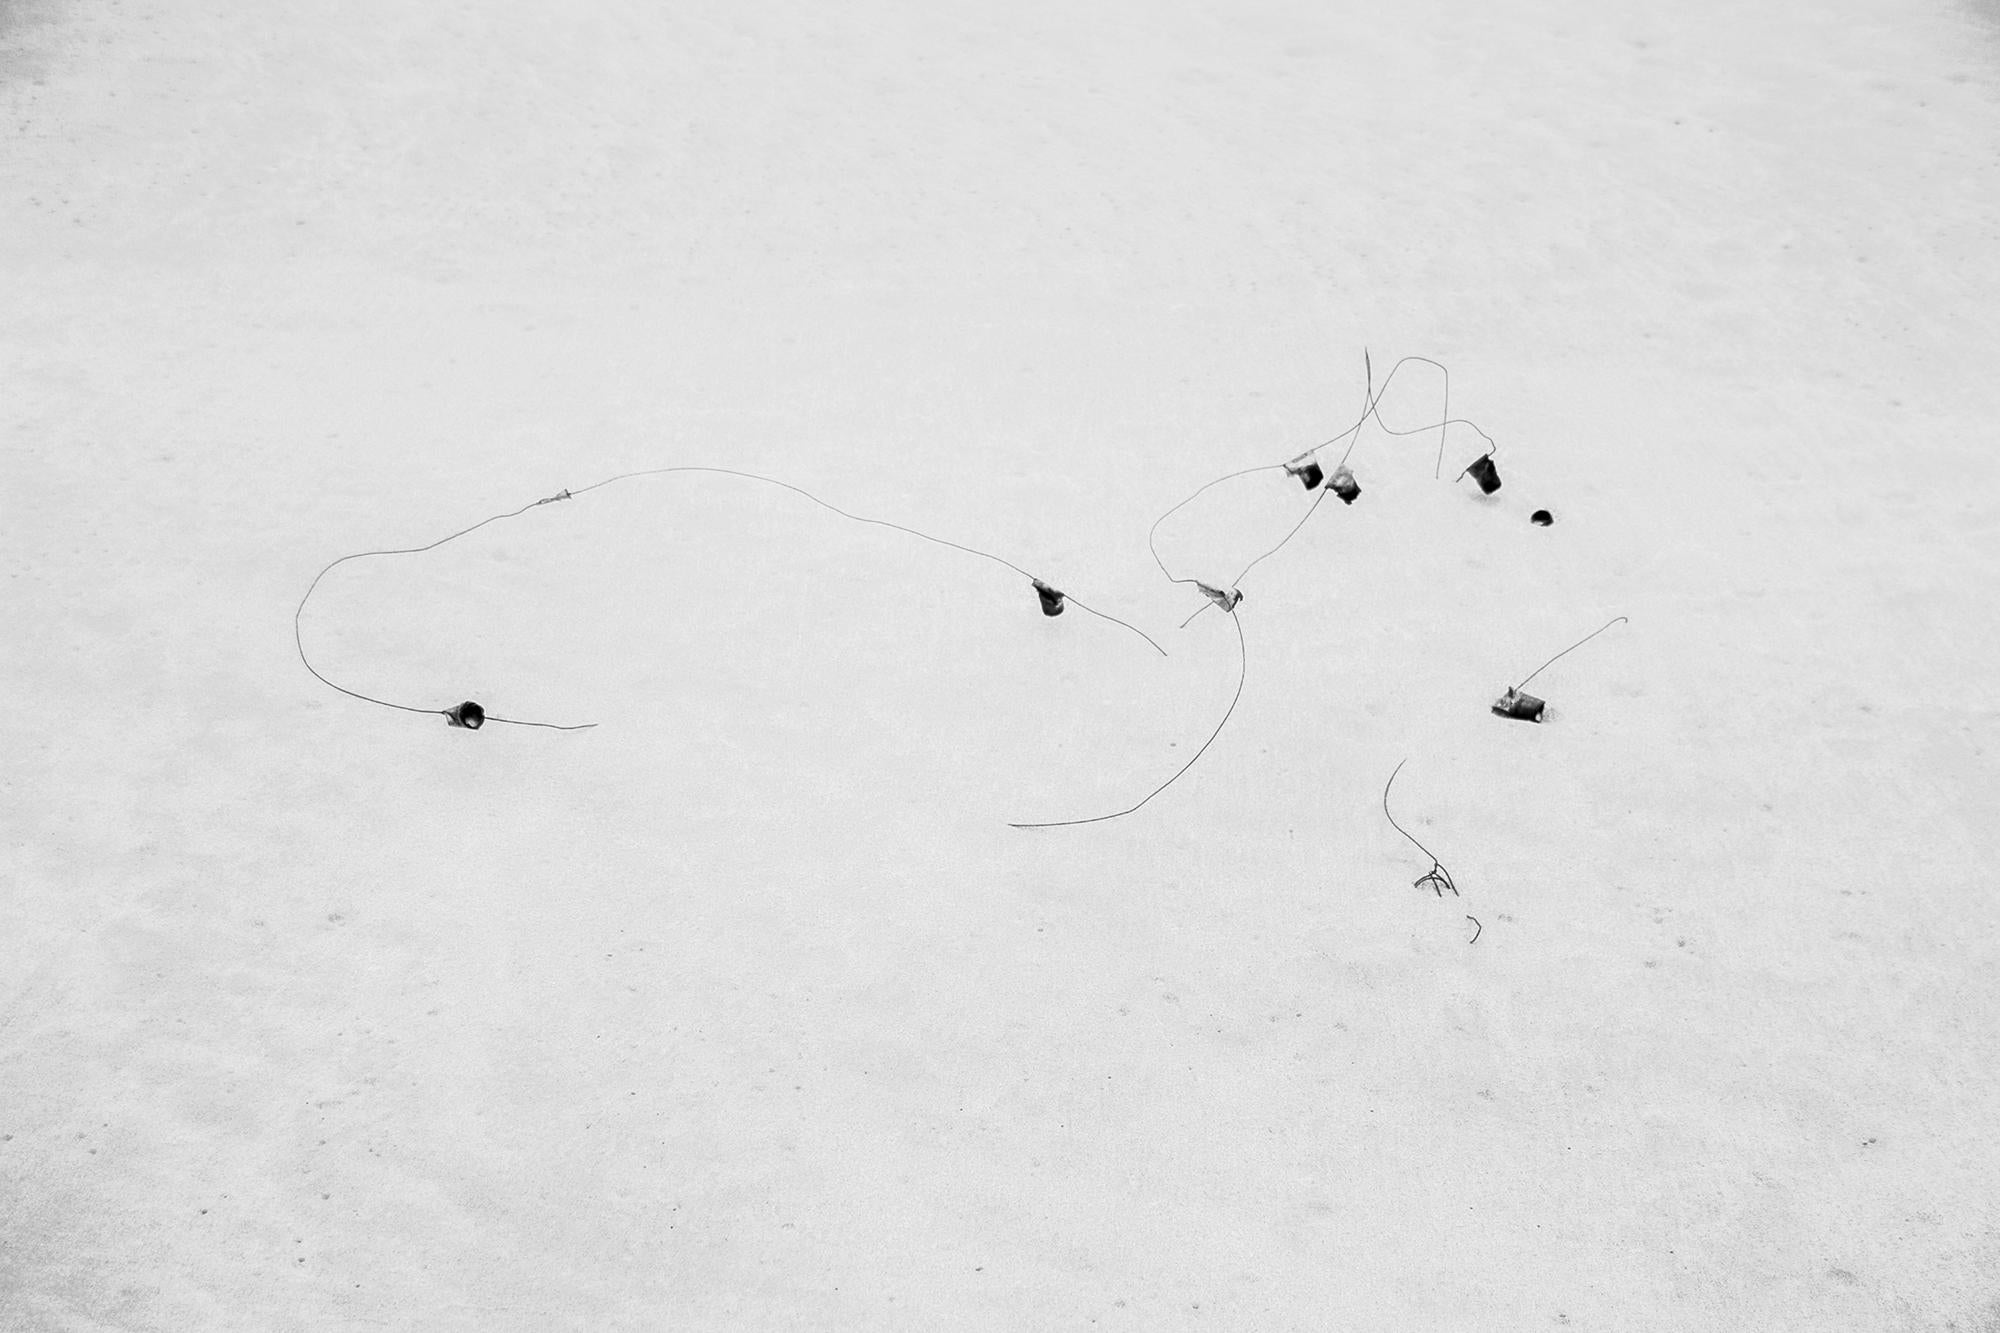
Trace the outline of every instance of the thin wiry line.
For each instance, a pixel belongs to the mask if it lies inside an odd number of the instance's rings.
[[[1287,532],[1284,537],[1269,549],[1251,561],[1230,584],[1232,588],[1240,585],[1244,577],[1259,564],[1276,554],[1288,544],[1311,518],[1331,488],[1323,484],[1307,509]],[[1365,401],[1364,411],[1353,427],[1333,440],[1307,451],[1308,455],[1317,453],[1319,449],[1349,435],[1357,435],[1361,427],[1368,419],[1375,406],[1376,400],[1372,387],[1372,364],[1367,351],[1364,347],[1364,365],[1367,378],[1367,386],[1364,393]],[[1153,525],[1155,532],[1160,522],[1162,522],[1175,511],[1171,510]],[[1236,476],[1246,475],[1246,472],[1237,472],[1228,477],[1218,479],[1218,481],[1228,480]],[[1190,496],[1188,500],[1182,502],[1183,507],[1202,492],[1198,490],[1194,496]],[[1161,563],[1161,567],[1165,573],[1164,564],[1160,562],[1155,550],[1156,563]],[[1192,615],[1183,623],[1182,628],[1193,619]],[[1250,469],[1248,471],[1265,470],[1269,469]],[[1149,546],[1151,543],[1151,536],[1149,532]],[[1199,609],[1194,615],[1200,615]],[[1212,481],[1211,486],[1218,483]],[[1181,507],[1176,505],[1176,510]]]
[[[1231,587],[1239,586],[1244,577],[1259,564],[1278,553],[1304,526],[1331,490],[1331,485],[1322,485],[1309,507],[1282,539],[1268,550],[1251,561],[1231,583]]]
[[[1407,356],[1395,363],[1378,392],[1372,382],[1372,357],[1364,347],[1365,390],[1364,407],[1352,427],[1308,450],[1298,457],[1312,456],[1344,439],[1349,442],[1338,465],[1344,466],[1359,442],[1359,433],[1371,417],[1386,434],[1397,436],[1420,434],[1436,428],[1440,433],[1438,456],[1434,468],[1434,478],[1440,475],[1446,435],[1451,424],[1461,424],[1473,430],[1489,445],[1489,452],[1497,452],[1497,445],[1474,422],[1449,417],[1450,370],[1438,362],[1422,356]],[[1412,361],[1438,368],[1444,379],[1444,420],[1437,424],[1402,430],[1389,427],[1380,416],[1379,405],[1397,374]],[[1156,564],[1173,583],[1191,583],[1197,580],[1173,576],[1160,557],[1155,540],[1158,526],[1215,485],[1255,472],[1287,467],[1282,464],[1245,469],[1211,480],[1160,517],[1149,530],[1148,545]],[[1248,563],[1230,586],[1236,586],[1255,567],[1284,548],[1310,519],[1324,499],[1327,488],[1322,487],[1310,506],[1278,543]]]
[[[1201,746],[1180,769],[1134,805],[1113,813],[1086,818],[1035,822],[1010,822],[1011,827],[1027,829],[1072,826],[1108,821],[1134,813],[1169,787],[1194,766],[1221,733],[1233,714],[1243,692],[1247,671],[1247,653],[1239,618],[1232,610],[1228,615],[1235,627],[1239,645],[1239,677],[1234,694],[1220,721]]]
[[[323,568],[311,583],[295,609],[294,621],[295,643],[302,665],[321,682],[341,693],[357,699],[390,708],[422,714],[448,715],[447,710],[416,707],[377,698],[341,685],[329,679],[312,664],[303,646],[301,623],[303,610],[325,576],[338,566],[348,561],[374,556],[424,553],[469,534],[491,523],[515,517],[529,510],[557,499],[566,498],[566,494],[538,500],[513,511],[492,516],[430,543],[410,548],[390,548],[353,553],[338,558]],[[484,721],[561,730],[579,730],[593,728],[597,723],[573,724],[567,725],[505,718],[487,714]]]
[[[1449,426],[1462,425],[1472,430],[1486,442],[1490,452],[1497,452],[1497,445],[1475,422],[1450,416],[1450,372],[1443,364],[1427,357],[1407,356],[1399,360],[1391,369],[1379,391],[1370,391],[1368,403],[1356,425],[1309,451],[1315,453],[1345,439],[1350,441],[1339,462],[1344,465],[1358,444],[1360,429],[1371,417],[1386,434],[1398,437],[1426,433],[1431,430],[1440,431],[1438,453],[1434,468],[1434,478],[1441,477],[1441,467]],[[1401,430],[1388,426],[1379,414],[1379,406],[1398,372],[1412,361],[1438,368],[1443,378],[1443,418],[1440,422]]]
[[[573,491],[572,495],[580,495],[623,480],[674,473],[695,472],[732,476],[761,482],[794,492],[815,504],[851,521],[889,528],[998,563],[1032,580],[1035,575],[1001,556],[944,539],[894,522],[854,514],[842,509],[795,485],[770,477],[738,470],[711,466],[681,465],[619,474]]]
[[[1513,688],[1517,690],[1522,688],[1537,675],[1562,657],[1618,623],[1628,621],[1628,617],[1621,615],[1614,618],[1601,627],[1560,652],[1543,664]]]
[[[1033,581],[1036,577],[1024,568],[996,554],[948,540],[896,522],[855,514],[830,503],[799,486],[772,477],[739,470],[712,466],[680,465],[618,474],[570,493],[578,495],[621,481],[635,478],[689,472],[731,476],[764,483],[795,493],[816,505],[853,522],[888,528],[997,563]],[[1087,613],[1126,629],[1144,639],[1162,656],[1167,656],[1166,650],[1142,630],[1128,622],[1095,609],[1065,591],[1063,597]]]
[[[1350,429],[1319,447],[1325,448],[1343,438],[1349,438],[1348,448],[1343,453],[1339,465],[1344,466],[1358,442],[1360,430],[1373,415],[1380,425],[1377,409],[1379,398],[1374,389],[1372,375],[1372,357],[1368,349],[1364,346],[1364,361],[1365,383],[1363,412]],[[1384,384],[1384,392],[1402,364],[1401,360],[1392,369]]]
[[[1340,466],[1345,466],[1360,440],[1360,431],[1371,418],[1388,434],[1423,434],[1428,430],[1438,431],[1438,459],[1432,468],[1432,476],[1440,476],[1444,467],[1444,439],[1453,426],[1466,426],[1486,442],[1489,452],[1498,452],[1498,444],[1475,423],[1452,415],[1452,373],[1443,363],[1426,356],[1406,356],[1390,367],[1378,391],[1374,385],[1374,360],[1366,348],[1362,348],[1362,369],[1366,378],[1362,395],[1362,411],[1353,424],[1332,438],[1308,448],[1299,458],[1307,458],[1346,439],[1349,444],[1340,456]],[[1413,426],[1407,430],[1397,430],[1382,418],[1382,400],[1399,372],[1412,361],[1432,366],[1444,377],[1444,419],[1429,426]],[[1281,462],[1219,476],[1159,516],[1146,532],[1146,548],[1152,552],[1152,560],[1172,582],[1194,582],[1194,578],[1177,578],[1160,556],[1160,547],[1154,538],[1163,523],[1216,485],[1255,472],[1266,472],[1287,466]],[[1320,492],[1278,543],[1246,565],[1229,586],[1240,584],[1248,572],[1284,548],[1304,527],[1326,498],[1326,489],[1323,485]]]
[[[487,518],[432,542],[408,548],[389,548],[352,553],[332,561],[317,574],[294,611],[295,646],[303,666],[325,685],[353,698],[389,708],[423,714],[450,715],[448,710],[417,707],[386,700],[345,687],[325,676],[310,660],[303,646],[301,622],[304,609],[326,575],[345,562],[366,557],[428,552],[495,522],[516,517],[534,508],[574,497],[622,480],[681,472],[697,472],[724,475],[761,482],[788,490],[835,514],[858,523],[889,528],[997,563],[1035,582],[1030,572],[998,555],[944,539],[898,523],[855,514],[831,504],[798,486],[767,476],[726,468],[687,465],[623,473],[575,490],[565,490],[510,511]],[[1142,638],[1163,657],[1168,653],[1157,641],[1133,624],[1092,607],[1066,592],[1063,597],[1086,613],[1126,629]],[[488,713],[484,721],[559,730],[592,729],[597,723],[561,724],[508,718]]]
[[[1379,403],[1397,374],[1408,361],[1427,358],[1405,357],[1397,362],[1386,377],[1380,393],[1374,389],[1372,379],[1372,357],[1364,347],[1364,362],[1366,381],[1363,410],[1352,426],[1318,445],[1308,452],[1315,454],[1343,440],[1349,440],[1348,449],[1341,455],[1340,464],[1344,465],[1358,444],[1359,432],[1372,417],[1381,425],[1378,411]]]
[[[1450,423],[1449,414],[1450,375],[1448,368],[1433,359],[1417,356],[1410,356],[1399,359],[1385,378],[1380,393],[1372,392],[1361,421],[1357,423],[1355,436],[1340,460],[1344,464],[1358,442],[1358,428],[1372,417],[1385,432],[1394,435],[1414,434],[1433,429],[1440,429],[1439,457],[1434,469],[1434,479],[1440,473],[1445,433]],[[1387,426],[1379,415],[1379,405],[1398,373],[1411,362],[1429,365],[1439,370],[1443,378],[1444,421],[1435,426],[1418,427],[1408,431],[1397,431]]]
[[[1197,583],[1195,579],[1174,576],[1166,566],[1157,549],[1156,540],[1157,529],[1169,518],[1213,487],[1234,479],[1263,471],[1288,470],[1285,464],[1257,466],[1236,471],[1211,480],[1156,519],[1148,533],[1148,547],[1157,565],[1170,581],[1177,583]],[[1242,577],[1289,542],[1310,518],[1324,498],[1327,489],[1323,485],[1312,503],[1283,539],[1270,549],[1250,562],[1232,583],[1232,587],[1241,582]],[[1299,457],[1309,456],[1359,431],[1371,413],[1365,409],[1356,423],[1346,431],[1307,451]],[[1368,408],[1373,409],[1373,399],[1371,394]],[[1190,616],[1182,628],[1194,618]]]
[[[1390,810],[1388,800],[1390,789],[1401,769],[1407,762],[1407,757],[1398,764],[1385,785],[1382,801],[1385,816],[1394,828],[1432,861],[1432,870],[1415,882],[1419,887],[1429,882],[1440,897],[1443,889],[1437,886],[1449,887],[1457,897],[1458,892],[1449,872],[1432,852],[1397,822]]]
[[[1348,451],[1341,456],[1343,465],[1358,439],[1358,433],[1370,418],[1373,412],[1377,398],[1372,389],[1372,361],[1366,348],[1364,348],[1364,366],[1367,377],[1363,411],[1350,427],[1305,451],[1300,457],[1316,456],[1320,452],[1343,440],[1350,440]]]
[[[1441,478],[1441,469],[1451,417],[1450,410],[1450,377],[1448,369],[1439,364],[1439,368],[1443,377],[1442,404],[1442,420],[1439,426],[1439,437],[1438,450],[1434,466],[1434,480]],[[1385,423],[1380,422],[1379,405],[1375,418],[1385,431],[1389,430]]]
[[[535,727],[567,731],[594,728],[598,723],[575,724],[565,725],[545,722],[517,720],[487,713],[483,719],[487,722],[494,722],[520,726]]]
[[[1250,467],[1216,478],[1205,484],[1156,519],[1149,530],[1147,538],[1149,549],[1157,565],[1171,582],[1182,584],[1198,583],[1196,579],[1189,577],[1180,577],[1173,575],[1159,555],[1155,539],[1158,527],[1180,510],[1214,487],[1230,480],[1264,471],[1283,470],[1284,464],[1270,464]]]
[[[1127,629],[1143,638],[1163,657],[1168,655],[1165,649],[1142,630],[1126,621],[1097,610],[1066,591],[1062,595],[1072,604],[1092,615]]]

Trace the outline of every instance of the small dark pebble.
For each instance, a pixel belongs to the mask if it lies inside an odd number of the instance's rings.
[[[1530,522],[1538,526],[1550,526],[1553,522],[1552,514],[1546,509],[1533,511]]]

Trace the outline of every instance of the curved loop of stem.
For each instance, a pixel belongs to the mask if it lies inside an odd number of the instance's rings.
[[[774,478],[741,470],[701,465],[679,465],[619,474],[572,492],[578,495],[624,480],[675,473],[704,473],[729,476],[761,482],[789,491],[834,514],[860,524],[887,528],[999,564],[1034,582],[1035,576],[1021,566],[996,554],[933,535],[903,524],[853,513],[829,502],[797,485]],[[1162,656],[1168,655],[1165,649],[1149,635],[1128,622],[1100,611],[1065,591],[1065,598],[1089,614],[1130,631],[1143,639]]]
[[[1344,466],[1358,443],[1360,430],[1372,419],[1387,434],[1400,437],[1436,430],[1440,432],[1434,478],[1440,476],[1448,427],[1455,424],[1470,428],[1486,442],[1489,456],[1497,451],[1497,445],[1479,426],[1468,420],[1450,417],[1450,371],[1441,363],[1423,356],[1407,356],[1398,360],[1385,377],[1379,392],[1372,381],[1372,358],[1364,348],[1365,385],[1363,410],[1350,427],[1289,461],[1311,457],[1341,441],[1349,441],[1338,465]],[[1443,421],[1407,429],[1390,428],[1380,415],[1380,404],[1397,375],[1412,362],[1434,367],[1443,376]],[[1260,471],[1289,470],[1287,463],[1248,468],[1226,474],[1203,485],[1154,521],[1147,536],[1149,550],[1163,574],[1173,583],[1197,583],[1195,578],[1174,576],[1160,556],[1156,541],[1157,529],[1168,519],[1209,490],[1225,482]],[[1296,536],[1324,500],[1328,488],[1322,487],[1306,511],[1276,544],[1249,562],[1229,586],[1234,587],[1262,562],[1277,554]]]
[[[696,465],[681,465],[619,474],[574,490],[567,489],[501,514],[496,514],[425,545],[355,552],[332,561],[314,577],[294,613],[295,647],[304,667],[326,686],[358,700],[398,710],[424,714],[443,714],[445,710],[413,706],[380,698],[349,688],[330,679],[312,663],[303,645],[302,612],[326,576],[343,563],[368,557],[426,553],[496,522],[515,518],[531,509],[575,497],[629,479],[678,473],[701,473],[729,476],[763,483],[792,492],[837,515],[857,523],[887,528],[996,563],[1035,582],[1028,570],[996,554],[945,539],[899,523],[853,513],[828,502],[799,486],[771,477],[736,469]],[[1066,593],[1065,597],[1086,613],[1133,632],[1162,656],[1169,655],[1157,641],[1133,624],[1099,610]],[[597,723],[563,724],[506,718],[488,713],[487,722],[561,730],[584,730]]]
[[[568,497],[564,494],[535,501],[509,512],[492,516],[430,543],[412,548],[393,548],[352,553],[338,558],[323,568],[311,583],[295,609],[294,620],[295,646],[302,663],[311,674],[332,689],[356,699],[389,708],[423,714],[447,715],[447,710],[418,707],[385,700],[340,685],[327,677],[313,665],[304,648],[301,622],[304,609],[322,580],[335,568],[348,561],[375,556],[418,554],[430,551],[495,522],[512,518],[553,500]],[[485,720],[493,723],[561,730],[580,730],[594,728],[597,723],[563,724],[513,719],[487,714]]]
[[[1239,648],[1239,678],[1230,703],[1213,730],[1199,748],[1181,767],[1144,797],[1129,807],[1112,813],[1085,818],[1030,822],[1010,822],[1010,827],[1026,829],[1076,826],[1108,821],[1134,813],[1175,783],[1198,762],[1226,727],[1241,698],[1247,673],[1247,653],[1239,618],[1232,610],[1228,615],[1236,630]]]
[[[1286,546],[1311,518],[1331,490],[1331,486],[1322,486],[1308,508],[1281,540],[1268,550],[1249,562],[1230,584],[1232,588],[1239,586],[1244,578],[1259,564],[1275,555]]]

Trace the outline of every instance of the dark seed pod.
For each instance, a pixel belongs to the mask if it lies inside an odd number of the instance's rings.
[[[1216,605],[1225,612],[1232,612],[1243,597],[1242,592],[1235,590],[1219,590],[1196,580],[1196,587]]]
[[[1352,504],[1361,493],[1361,489],[1350,470],[1343,464],[1335,469],[1329,484],[1334,493],[1346,504]]]
[[[1315,489],[1324,481],[1324,473],[1316,461],[1309,458],[1302,462],[1295,460],[1284,465],[1286,473],[1299,479],[1308,491]]]
[[[1479,485],[1483,493],[1490,495],[1500,489],[1502,482],[1490,454],[1476,460],[1466,468],[1462,475],[1470,474]]]
[[[485,714],[481,705],[472,701],[466,701],[453,708],[443,711],[449,726],[475,730],[479,729],[485,721]]]
[[[1499,716],[1540,723],[1545,705],[1544,700],[1510,687],[1505,694],[1492,704],[1492,712]]]
[[[1042,611],[1045,616],[1053,617],[1062,614],[1064,607],[1064,594],[1039,579],[1035,579],[1033,585],[1039,598]]]

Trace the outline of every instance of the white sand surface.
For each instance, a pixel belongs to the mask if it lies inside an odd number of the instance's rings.
[[[2000,1329],[2000,899],[1995,890],[2000,623],[2000,38],[1989,15],[1928,0],[1008,5],[18,1],[0,4],[0,671],[0,1326],[8,1330],[1287,1329]],[[1449,483],[1479,441],[1363,434],[1358,504],[1330,504],[1241,583],[1245,689],[1229,728],[1184,780],[1129,818],[1072,829],[1008,828],[1129,805],[1199,745],[1236,685],[1232,626],[1153,565],[1147,528],[1202,482],[1318,444],[1360,410],[1363,351],[1448,364],[1453,407],[1500,443],[1501,491]],[[748,469],[1006,558],[1160,638],[1171,656],[1078,611],[1048,619],[1013,571],[726,477],[621,482],[413,557],[352,562],[329,576],[302,619],[317,666],[364,694],[597,728],[458,730],[326,689],[297,660],[291,617],[313,575],[341,553],[414,544],[619,471],[688,464]],[[1304,512],[1299,485],[1268,472],[1217,489],[1160,531],[1175,571],[1223,582]],[[1534,664],[1617,614],[1623,623],[1539,676],[1542,726],[1487,712]],[[1396,816],[1452,870],[1461,898],[1412,886],[1428,862],[1382,818],[1382,786],[1401,761]],[[1436,420],[1438,378],[1413,366],[1382,402],[1393,426]]]

